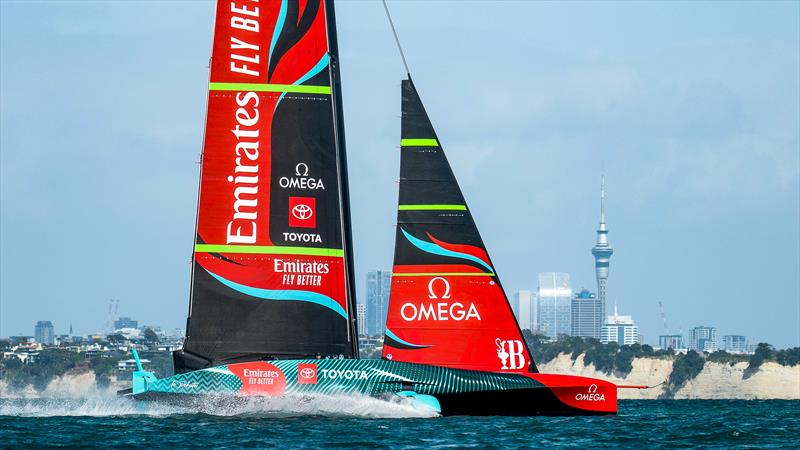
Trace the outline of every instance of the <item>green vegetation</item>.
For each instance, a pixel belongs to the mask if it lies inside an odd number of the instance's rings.
[[[366,346],[360,348],[359,353],[360,358],[365,359],[380,359],[382,356],[382,348],[373,346]]]
[[[723,364],[728,364],[732,366],[737,363],[741,362],[745,362],[749,360],[750,356],[741,354],[732,354],[722,350],[718,350],[710,354],[706,357],[706,361],[718,363]]]
[[[595,339],[564,336],[555,341],[550,341],[547,337],[540,335],[534,335],[526,329],[523,334],[535,361],[545,363],[555,359],[560,353],[569,354],[574,362],[582,354],[584,354],[584,364],[592,364],[597,370],[607,374],[613,374],[617,376],[626,376],[632,369],[632,360],[637,357],[669,357],[673,356],[673,351],[655,351],[651,346],[637,344],[620,346],[615,342],[604,344]]]
[[[678,355],[673,362],[673,369],[668,379],[665,394],[670,397],[682,387],[688,381],[695,378],[702,370],[706,360],[693,350],[689,350],[685,355]]]
[[[774,362],[786,366],[800,365],[800,347],[778,350],[766,343],[760,343],[753,355],[731,354],[721,350],[707,355],[691,351],[684,355],[676,354],[671,350],[654,350],[651,346],[639,344],[620,346],[616,343],[603,344],[596,340],[565,336],[553,341],[543,335],[534,335],[525,329],[523,334],[533,357],[538,363],[547,363],[562,354],[568,354],[574,362],[582,354],[586,365],[592,365],[602,373],[623,377],[631,373],[633,358],[667,358],[673,360],[673,369],[667,381],[666,395],[670,396],[701,372],[706,361],[731,365],[741,362],[749,362],[743,377],[748,378],[757,372],[764,362]],[[130,353],[114,352],[101,355],[89,355],[60,348],[50,348],[40,351],[34,363],[24,364],[15,357],[0,359],[0,379],[5,381],[13,388],[22,388],[31,384],[36,390],[42,390],[55,378],[70,373],[94,372],[96,381],[101,386],[107,386],[112,376],[116,376],[121,380],[130,379],[130,373],[118,372],[117,365],[119,361],[133,357]],[[139,357],[151,361],[144,364],[146,370],[152,371],[160,378],[173,375],[172,356],[170,352],[142,351]],[[367,346],[361,350],[361,358],[380,358],[379,346]],[[155,343],[158,339],[157,334],[145,331],[145,339]],[[7,351],[12,347],[7,340],[0,340],[0,349]],[[108,341],[117,339],[113,334]]]
[[[171,352],[140,352],[140,358],[149,360],[150,362],[144,364],[144,369],[152,372],[159,378],[171,376],[174,374],[173,360]]]
[[[769,361],[776,362],[785,366],[794,366],[800,364],[800,347],[796,347],[788,349],[779,350],[775,350],[774,347],[767,343],[759,343],[754,353],[749,359],[749,364],[744,373],[744,379],[748,378],[756,373],[762,364]]]
[[[124,357],[119,356],[117,357],[109,357],[95,356],[89,359],[89,366],[95,373],[95,379],[98,386],[103,387],[107,387],[110,383],[110,377],[117,372],[117,362]],[[31,364],[34,365],[38,364],[37,360],[37,363]]]
[[[0,374],[13,388],[21,388],[29,384],[33,385],[38,390],[43,390],[53,378],[63,375],[71,370],[86,366],[84,356],[76,353],[54,348],[42,350],[39,354],[35,363],[26,365],[16,358],[3,359],[0,365]]]
[[[151,345],[155,345],[159,343],[159,338],[156,332],[151,328],[146,328],[144,332],[144,341]]]
[[[119,373],[118,368],[118,362],[132,357],[130,353],[117,352],[112,354],[88,356],[84,353],[80,353],[58,348],[46,348],[40,352],[33,363],[23,364],[18,358],[12,357],[0,360],[0,378],[7,382],[11,388],[20,389],[30,384],[37,390],[43,390],[55,378],[70,373],[80,373],[91,371],[95,372],[95,379],[98,386],[105,387],[109,385],[112,376],[118,376],[120,380],[130,379],[130,373]],[[143,368],[153,371],[159,378],[173,375],[172,357],[170,352],[143,352],[140,357],[151,361]]]

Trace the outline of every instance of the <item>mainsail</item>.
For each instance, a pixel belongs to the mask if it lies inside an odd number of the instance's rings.
[[[357,357],[348,197],[333,0],[235,0],[218,2],[212,52],[207,117],[202,161],[187,333],[183,349],[174,355],[177,373],[227,363],[263,359],[327,356]]]
[[[385,359],[491,372],[533,372],[537,371],[469,209],[414,85],[410,78],[402,82],[401,159],[398,218],[392,283],[383,353]]]

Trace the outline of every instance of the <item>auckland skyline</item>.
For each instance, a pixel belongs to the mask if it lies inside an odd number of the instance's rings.
[[[650,342],[662,331],[658,302],[663,301],[672,326],[715,325],[721,334],[740,334],[784,348],[800,343],[800,116],[798,3],[598,4],[506,3],[496,9],[472,2],[455,11],[442,2],[430,2],[422,16],[414,3],[395,2],[391,7],[411,70],[507,292],[534,288],[538,272],[570,272],[575,290],[597,286],[591,247],[596,244],[598,169],[605,160],[606,210],[614,251],[607,300],[634,317]],[[0,210],[0,335],[29,334],[37,320],[53,320],[58,333],[72,322],[77,333],[95,332],[105,321],[109,298],[120,298],[120,314],[169,328],[185,326],[197,185],[197,162],[201,144],[213,8],[211,3],[3,3],[0,18]],[[391,267],[399,152],[399,79],[405,74],[380,4],[342,2],[337,6],[359,300],[364,300],[362,281],[367,270]]]

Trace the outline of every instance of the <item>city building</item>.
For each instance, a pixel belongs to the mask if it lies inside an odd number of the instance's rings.
[[[53,345],[55,341],[54,327],[51,321],[38,321],[35,327],[34,333],[35,341],[41,344],[48,345]]]
[[[639,331],[631,316],[619,315],[615,304],[613,315],[607,317],[606,324],[603,326],[601,334],[601,342],[604,343],[616,342],[620,345],[630,345],[639,343]]]
[[[571,314],[572,290],[570,286],[569,273],[545,272],[538,275],[539,282],[537,298],[537,316],[536,324],[539,332],[551,338],[556,339],[561,335],[569,335],[571,331]]]
[[[384,333],[386,320],[388,312],[388,307],[391,285],[391,272],[378,270],[367,272],[366,309],[366,334],[370,336],[380,335]]]
[[[609,274],[610,260],[613,253],[613,249],[610,245],[608,239],[608,230],[605,221],[605,201],[604,174],[601,179],[601,192],[600,223],[597,232],[597,240],[595,245],[592,249],[592,253],[595,259],[595,265],[597,284],[597,297],[599,301],[601,310],[601,317],[606,315],[607,283]]]
[[[512,302],[512,308],[521,330],[536,330],[536,307],[535,294],[529,290],[520,290],[514,294]]]
[[[184,330],[181,328],[174,328],[170,333],[169,338],[172,339],[178,340],[182,340],[184,336]]]
[[[596,294],[586,289],[582,289],[573,296],[571,306],[571,318],[572,324],[571,331],[571,335],[580,337],[589,338],[600,339],[605,315],[602,307],[602,303]]]
[[[686,348],[684,343],[683,336],[679,334],[673,335],[659,335],[659,347],[665,350],[670,349],[677,350]]]
[[[119,371],[133,371],[137,369],[137,365],[135,359],[129,359],[123,360],[118,361],[118,367],[117,367]],[[147,364],[151,362],[150,360],[146,359],[140,359],[141,364]]]
[[[726,352],[735,353],[748,353],[748,349],[747,340],[745,336],[741,335],[726,335],[722,337],[723,343],[723,348]]]
[[[689,349],[699,352],[713,352],[717,350],[716,335],[716,327],[698,326],[690,330],[689,343]]]
[[[366,335],[366,305],[363,303],[357,303],[356,307],[357,319],[357,331],[359,335]]]
[[[135,320],[129,317],[119,317],[114,323],[114,329],[119,330],[128,328],[135,329],[139,328],[138,325],[138,321]]]
[[[9,336],[9,339],[12,346],[17,345],[25,344],[34,342],[36,341],[35,337],[31,336]]]

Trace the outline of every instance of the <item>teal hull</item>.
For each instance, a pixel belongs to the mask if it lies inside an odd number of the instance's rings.
[[[616,386],[604,381],[566,375],[520,374],[482,372],[384,360],[350,359],[307,359],[264,361],[223,365],[158,379],[151,372],[139,371],[134,373],[130,395],[139,400],[181,400],[191,397],[211,395],[252,396],[278,396],[296,394],[326,395],[357,394],[381,398],[390,398],[396,395],[413,398],[445,415],[569,415],[612,414],[616,412]]]

